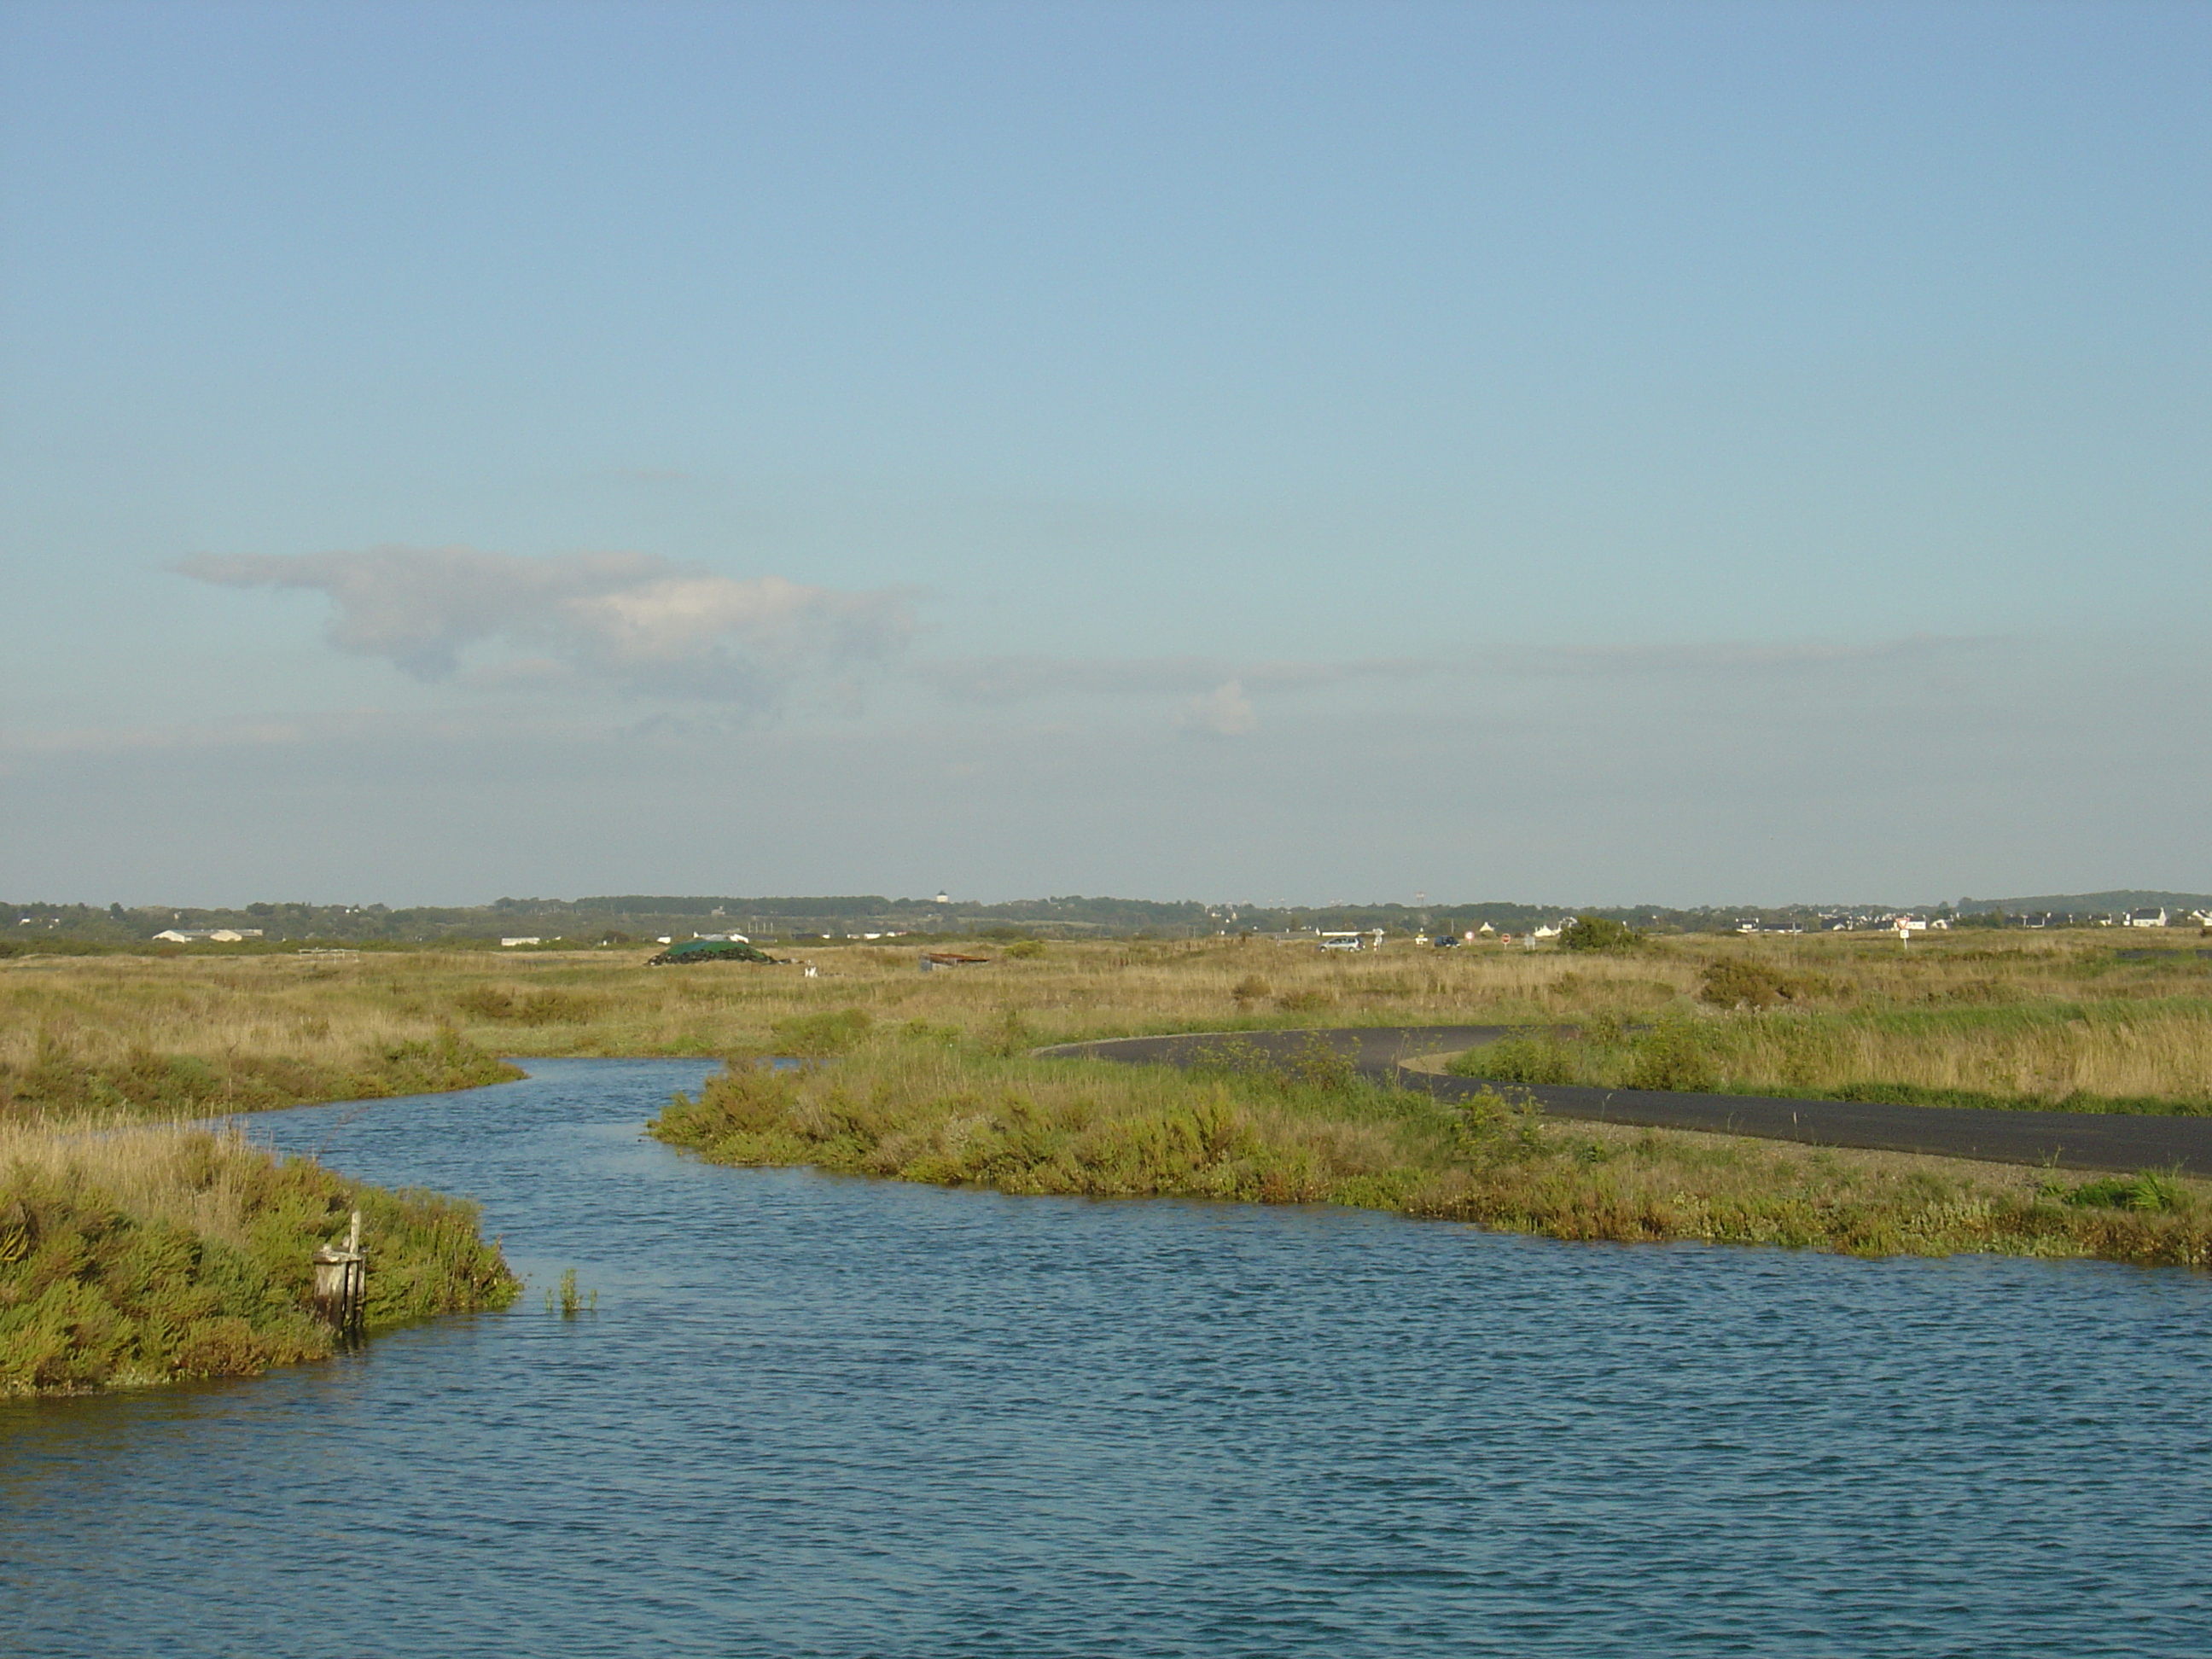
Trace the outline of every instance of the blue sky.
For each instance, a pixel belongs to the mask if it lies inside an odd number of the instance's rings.
[[[1262,900],[1435,896],[1709,902],[2211,884],[2206,821],[2212,9],[2186,5],[1267,5],[15,4],[0,17],[0,517],[11,641],[0,677],[0,892],[100,901],[444,900],[598,891],[1092,891]]]

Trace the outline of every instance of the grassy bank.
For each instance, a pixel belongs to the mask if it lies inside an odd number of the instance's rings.
[[[281,1161],[234,1134],[172,1125],[135,1125],[100,1133],[64,1133],[43,1127],[0,1127],[0,1393],[69,1391],[259,1372],[270,1366],[328,1355],[332,1339],[308,1309],[313,1250],[345,1231],[349,1211],[363,1212],[372,1329],[439,1313],[506,1305],[518,1288],[495,1248],[482,1242],[473,1206],[422,1193],[393,1193],[354,1182],[306,1160]]]
[[[1988,1252],[2203,1267],[2212,1261],[2212,1187],[2154,1175],[2087,1181],[1957,1160],[1815,1149],[1723,1136],[1545,1121],[1498,1092],[1463,1107],[1363,1082],[1318,1048],[1284,1064],[1229,1044],[1214,1064],[1194,1072],[1023,1059],[923,1032],[868,1036],[834,1065],[787,1073],[735,1061],[693,1097],[678,1096],[649,1127],[657,1139],[726,1164],[809,1164],[830,1171],[1020,1193],[1346,1204],[1575,1240],[1691,1241],[1815,1248],[1860,1255]]]
[[[1458,1055],[1449,1068],[1458,1074],[1521,1084],[1557,1084],[2022,1109],[2196,1115],[2212,1113],[2212,1010],[2194,999],[2053,1000],[1990,1006],[1664,1012],[1645,1027],[1603,1015],[1569,1031],[1535,1030]]]

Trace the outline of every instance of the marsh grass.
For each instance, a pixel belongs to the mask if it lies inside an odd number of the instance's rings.
[[[562,1271],[557,1287],[557,1310],[564,1319],[573,1319],[582,1312],[596,1312],[598,1296],[596,1288],[585,1292],[579,1288],[577,1270],[572,1267]],[[556,1310],[556,1290],[549,1286],[545,1293],[545,1307],[549,1314]]]
[[[2212,1008],[2194,1000],[2163,999],[1936,1006],[1826,1011],[1668,1012],[1642,1030],[1598,1018],[1577,1032],[1532,1031],[1468,1052],[1450,1064],[1456,1074],[1519,1083],[1745,1093],[1903,1103],[2075,1111],[2193,1115],[2212,1112]]]
[[[836,1172],[1017,1193],[1345,1204],[1569,1239],[1765,1244],[1874,1255],[1980,1251],[2204,1266],[2212,1259],[2212,1188],[2174,1176],[2148,1175],[2069,1186],[2047,1173],[1938,1158],[1814,1149],[1739,1138],[1546,1121],[1510,1088],[1455,1104],[1230,1044],[1193,1071],[994,1055],[882,1036],[828,1065],[781,1073],[737,1060],[692,1096],[677,1095],[648,1131],[711,1162],[744,1165],[807,1164]]]
[[[332,1335],[308,1309],[313,1249],[344,1232],[349,1211],[362,1210],[369,1261],[367,1322],[374,1329],[445,1311],[504,1305],[516,1289],[496,1247],[482,1242],[473,1206],[418,1192],[392,1193],[350,1181],[306,1159],[282,1160],[233,1129],[125,1123],[66,1134],[42,1127],[0,1127],[0,1393],[65,1391],[256,1372],[272,1365],[327,1355]]]
[[[19,1123],[230,1109],[466,1085],[498,1075],[491,1054],[520,1046],[543,1055],[790,1055],[823,1062],[791,1074],[741,1062],[658,1120],[656,1133],[710,1157],[1030,1191],[1352,1203],[1566,1237],[1797,1243],[1858,1251],[1981,1249],[2202,1263],[2203,1188],[2182,1182],[2171,1207],[2110,1203],[1997,1167],[1540,1122],[1500,1091],[1468,1114],[1313,1067],[1309,1075],[1237,1052],[1236,1033],[1328,1024],[1490,1024],[1525,1026],[1513,1077],[1955,1103],[2194,1111],[2212,1103],[2212,964],[2189,955],[2123,960],[2109,933],[1925,940],[1662,939],[1622,955],[1389,945],[1357,957],[1255,939],[1060,944],[953,972],[919,973],[913,950],[878,945],[809,945],[813,979],[795,964],[707,963],[672,975],[645,968],[646,951],[372,954],[344,962],[267,955],[219,959],[15,957],[0,963],[0,1102]],[[1026,1058],[1040,1044],[1195,1030],[1230,1034],[1200,1074]]]
[[[2184,953],[2131,962],[2102,933],[1963,934],[1911,945],[1844,938],[1658,939],[1627,954],[1534,952],[1476,945],[1445,952],[1396,940],[1379,953],[1342,954],[1261,939],[1061,944],[954,972],[918,973],[914,951],[863,944],[809,946],[816,979],[795,964],[708,963],[673,975],[646,970],[643,948],[492,957],[481,952],[386,953],[340,963],[272,955],[218,959],[15,958],[0,963],[0,1102],[22,1112],[225,1110],[489,1081],[501,1049],[553,1055],[834,1054],[875,1030],[921,1024],[1012,1054],[1026,1046],[1127,1035],[1346,1024],[1469,1023],[1582,1027],[1591,1044],[1541,1058],[1581,1078],[1620,1085],[1632,1073],[1739,1091],[2130,1109],[2212,1108],[2212,963]],[[1619,1036],[1633,1027],[1667,1028],[1668,1054]]]
[[[331,1099],[380,1097],[475,1086],[520,1075],[462,1033],[456,1022],[407,994],[402,982],[294,958],[259,957],[194,962],[106,957],[58,963],[37,958],[0,965],[0,1120],[131,1115],[158,1119],[249,1111]]]

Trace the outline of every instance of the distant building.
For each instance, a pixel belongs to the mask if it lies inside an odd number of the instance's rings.
[[[539,936],[514,936],[501,938],[500,942],[501,948],[511,948],[521,946],[533,946],[544,943]]]
[[[2125,915],[2123,925],[2132,927],[2165,927],[2167,924],[2167,912],[2162,908],[2132,910]]]
[[[153,936],[156,940],[182,944],[197,942],[232,943],[264,937],[264,930],[222,928],[180,930],[173,928],[161,932]]]

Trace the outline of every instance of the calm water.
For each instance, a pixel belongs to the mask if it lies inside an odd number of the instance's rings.
[[[637,1138],[640,1121],[703,1064],[563,1061],[499,1090],[256,1119],[255,1132],[372,1179],[474,1193],[534,1288],[514,1310],[386,1335],[356,1357],[246,1382],[106,1399],[0,1406],[0,1650],[43,1655],[2205,1655],[2212,1647],[2212,1464],[2207,1425],[2212,1283],[2182,1273],[1978,1260],[1871,1263],[1755,1251],[1565,1246],[1348,1212],[1031,1200],[701,1166]],[[602,1294],[595,1319],[549,1316],[538,1287],[568,1264]]]

